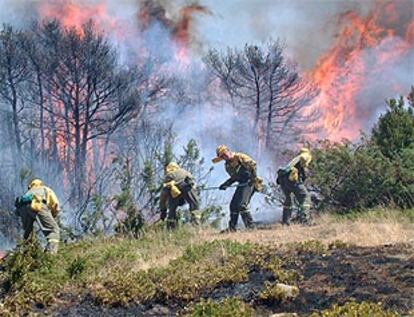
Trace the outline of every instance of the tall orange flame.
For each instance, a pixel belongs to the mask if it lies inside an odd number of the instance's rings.
[[[372,108],[377,106],[368,104],[374,100],[364,100],[363,95],[373,91],[373,86],[368,91],[367,87],[372,80],[381,81],[385,75],[389,86],[397,94],[403,93],[402,88],[396,79],[386,75],[400,61],[413,53],[414,45],[414,22],[405,1],[384,1],[378,3],[368,15],[362,16],[354,11],[347,12],[338,17],[341,27],[334,45],[319,60],[315,68],[309,75],[321,90],[319,97],[315,100],[313,106],[317,108],[322,115],[322,136],[337,140],[343,138],[354,139],[372,114]]]
[[[43,1],[39,4],[38,11],[41,17],[47,19],[58,19],[62,25],[66,27],[74,27],[81,33],[81,26],[91,20],[93,20],[101,29],[110,30],[118,29],[119,27],[117,20],[112,17],[107,8],[105,2],[94,4],[82,3],[81,1],[61,0],[50,1]]]

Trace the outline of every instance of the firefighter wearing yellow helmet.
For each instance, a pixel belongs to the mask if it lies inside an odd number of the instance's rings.
[[[165,166],[165,177],[162,192],[161,190],[160,201],[161,220],[167,220],[167,227],[171,229],[175,228],[178,220],[177,213],[177,208],[187,203],[189,204],[191,222],[194,224],[199,224],[200,220],[199,203],[199,198],[194,179],[191,173],[182,168],[176,162],[172,162]],[[168,216],[167,213],[167,207],[168,209]]]
[[[213,164],[225,160],[225,171],[229,174],[230,178],[220,185],[220,190],[225,190],[234,183],[238,182],[239,185],[234,194],[230,204],[230,215],[229,226],[226,231],[236,231],[239,214],[240,214],[246,228],[253,228],[253,219],[249,210],[249,204],[255,191],[263,191],[263,180],[257,176],[256,162],[249,156],[243,153],[233,152],[225,145],[219,145],[216,150],[217,157],[213,159]]]
[[[311,203],[310,196],[304,184],[306,177],[307,169],[312,159],[312,156],[310,150],[306,148],[302,148],[297,156],[293,159],[283,168],[279,169],[278,174],[277,183],[280,185],[285,197],[282,220],[283,224],[289,225],[291,220],[293,205],[292,198],[292,194],[294,195],[299,204],[298,220],[304,224],[310,224],[310,212]]]
[[[56,218],[60,210],[59,200],[53,190],[46,186],[44,184],[41,179],[34,179],[29,183],[27,192],[22,196],[16,199],[17,214],[21,217],[24,234],[24,239],[28,239],[31,235],[33,231],[34,222],[36,221],[47,240],[46,252],[53,254],[56,254],[58,250],[60,237],[60,230]]]

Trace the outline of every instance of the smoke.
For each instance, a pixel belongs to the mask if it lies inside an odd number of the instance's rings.
[[[327,55],[332,54],[344,24],[350,23],[342,18],[347,12],[353,12],[358,16],[365,17],[378,8],[386,10],[385,1],[368,0],[362,1],[244,0],[202,0],[198,1],[136,0],[71,0],[0,0],[0,22],[22,27],[30,24],[34,18],[57,18],[67,26],[76,26],[90,18],[95,19],[97,26],[107,33],[120,52],[122,61],[126,64],[132,61],[140,62],[140,56],[156,58],[165,62],[167,70],[180,74],[193,83],[193,92],[203,94],[202,76],[198,73],[187,72],[182,65],[198,65],[199,57],[210,47],[241,47],[246,43],[261,43],[273,38],[281,38],[285,43],[287,57],[297,63],[303,74],[314,74]],[[359,129],[368,130],[384,109],[384,99],[406,92],[414,80],[414,52],[412,42],[408,42],[402,26],[413,20],[413,2],[409,0],[391,1],[399,4],[400,20],[395,23],[388,23],[389,29],[394,30],[385,36],[375,45],[368,45],[359,49],[360,59],[353,58],[352,50],[346,54],[339,54],[339,76],[328,78],[331,85],[325,86],[325,94],[332,95],[335,91],[335,97],[329,100],[321,99],[314,106],[322,108],[329,120],[331,114],[335,119],[344,118],[335,126],[330,122],[326,122],[326,136],[337,138],[344,136],[355,138]],[[249,130],[246,118],[236,116],[230,104],[223,103],[219,105],[204,102],[184,111],[179,110],[179,106],[170,101],[163,113],[164,119],[174,121],[180,147],[192,138],[200,141],[205,158],[213,157],[217,144],[225,143],[237,151],[243,151],[254,156],[256,149],[256,141]],[[265,152],[259,163],[259,175],[269,177],[269,170],[274,169],[274,159]],[[210,185],[217,185],[226,178],[222,166],[215,166]],[[394,50],[405,45],[409,50],[397,60],[393,59]],[[344,82],[358,85],[350,98],[346,97],[350,87],[341,85]],[[256,195],[253,202],[261,208],[262,199]],[[385,62],[379,57],[384,51],[388,54]],[[381,21],[386,23],[387,16],[384,10]],[[335,103],[342,99],[346,101],[340,107]],[[225,192],[223,200],[230,200],[230,195]],[[363,69],[357,68],[361,62],[365,65]]]
[[[244,0],[230,0],[217,4],[216,0],[206,0],[202,2],[215,14],[208,16],[203,16],[198,19],[198,30],[204,41],[210,45],[221,47],[234,46],[242,46],[248,42],[260,43],[266,41],[270,38],[282,38],[286,43],[286,53],[305,70],[314,67],[317,60],[331,45],[334,40],[337,29],[337,16],[350,10],[354,10],[363,14],[369,11],[375,4],[376,0],[369,0],[361,2],[355,1],[305,1],[297,0],[289,1],[279,0],[275,1],[265,0],[252,1]]]

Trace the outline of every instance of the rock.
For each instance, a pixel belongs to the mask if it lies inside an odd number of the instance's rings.
[[[284,298],[287,299],[292,299],[296,298],[299,293],[299,291],[298,287],[285,284],[281,283],[277,283],[276,286],[277,289],[282,293]]]
[[[273,314],[268,317],[298,317],[298,314],[294,313],[275,313],[277,314]]]

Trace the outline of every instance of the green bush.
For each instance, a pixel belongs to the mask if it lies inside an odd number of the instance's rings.
[[[243,302],[236,298],[228,298],[221,302],[215,302],[210,299],[206,300],[202,300],[200,303],[196,304],[192,311],[188,316],[195,317],[249,317],[253,316],[254,310]]]
[[[387,102],[389,109],[385,114],[381,116],[376,126],[374,127],[372,137],[373,142],[377,145],[385,156],[389,158],[394,158],[399,155],[401,155],[404,150],[408,148],[414,148],[414,103],[411,101],[408,106],[402,97],[399,100],[393,99]],[[412,94],[414,94],[414,86],[413,88]]]
[[[342,306],[334,305],[329,309],[317,313],[313,313],[310,317],[396,317],[400,315],[395,312],[385,311],[381,304],[378,304],[367,302],[358,303],[354,302],[349,302]]]
[[[16,289],[25,284],[27,277],[30,273],[42,268],[47,268],[51,266],[51,258],[47,256],[35,238],[27,241],[21,241],[13,252],[8,255],[4,268],[6,277],[5,282],[5,288],[8,292],[11,288]]]
[[[327,141],[320,142],[313,151],[314,159],[311,168],[311,183],[314,188],[321,196],[322,201],[321,208],[335,209],[341,211],[348,211],[352,209],[363,209],[384,206],[396,207],[408,209],[414,207],[414,112],[410,103],[410,106],[405,105],[403,99],[388,101],[389,109],[379,120],[373,131],[372,138],[362,136],[359,142],[354,144],[348,141],[344,141],[340,143],[334,143]]]

